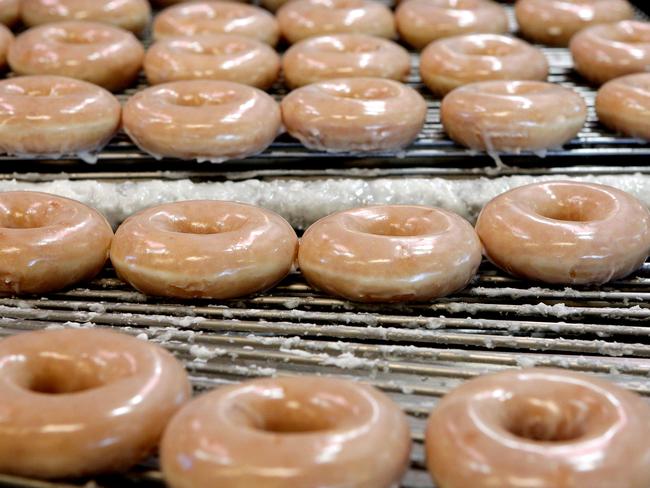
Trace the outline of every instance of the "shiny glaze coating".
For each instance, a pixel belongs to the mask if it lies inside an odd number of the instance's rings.
[[[298,241],[295,233],[289,224],[277,214],[261,208],[233,202],[217,201],[188,201],[160,205],[141,212],[129,218],[118,228],[111,251],[111,260],[119,276],[145,294],[178,297],[204,297],[222,299],[243,296],[270,288],[286,276],[292,268],[297,251]]]
[[[200,1],[176,5],[168,8],[155,17],[153,28],[153,34],[156,39],[172,36],[193,36],[199,34],[236,34],[251,37],[274,46],[279,38],[279,28],[274,16],[265,10],[254,6],[228,1]]]
[[[478,218],[476,229],[484,247],[486,256],[495,264],[509,273],[522,278],[550,283],[569,284],[601,284],[627,276],[642,265],[650,253],[650,212],[638,199],[622,191],[605,185],[567,182],[546,182],[519,187],[498,196],[485,206]]]
[[[580,74],[593,83],[601,84],[613,79],[629,74],[650,71],[650,22],[630,21],[622,21],[614,24],[598,25],[585,29],[574,36],[570,45],[575,68]]]
[[[20,0],[0,0],[0,23],[8,26],[12,26],[18,19],[20,15]]]
[[[373,387],[350,381],[320,377],[286,377],[248,381],[238,385],[221,387],[192,401],[172,419],[161,442],[161,462],[164,475],[171,488],[237,487],[276,488],[286,487],[299,488],[327,487],[388,488],[397,485],[408,466],[411,440],[406,417],[394,402]]]
[[[537,151],[558,147],[575,137],[582,128],[586,119],[587,111],[585,103],[581,96],[573,90],[551,83],[531,81],[489,81],[464,85],[454,90],[443,99],[441,110],[441,119],[445,130],[450,137],[459,143],[473,149],[491,152],[502,151],[517,152],[523,150]]]
[[[429,417],[426,433],[427,467],[440,488],[587,488],[646,488],[650,483],[650,407],[642,398],[615,385],[584,374],[555,369],[536,368],[498,373],[471,380],[444,397]]]
[[[12,78],[0,81],[0,153],[22,156],[35,155],[59,156],[96,151],[102,148],[113,136],[119,127],[121,108],[119,101],[107,91],[84,81],[55,76],[28,76]]]
[[[491,80],[528,80],[545,81],[548,74],[548,63],[542,51],[521,40],[506,36],[490,34],[472,34],[441,39],[432,43],[423,50],[420,60],[420,72],[422,80],[435,95],[443,96],[459,86],[475,82]]]
[[[299,264],[302,274],[311,285],[326,292],[352,300],[366,302],[423,301],[448,295],[464,288],[474,276],[481,261],[481,246],[473,227],[458,215],[440,209],[418,206],[395,205],[361,208],[337,213],[319,220],[306,231],[302,238],[299,253]]]
[[[500,5],[490,0],[408,0],[400,3],[396,11],[395,16],[400,37],[416,48],[422,49],[431,42],[441,38],[473,33],[491,33],[500,34],[508,32],[509,28],[507,15],[505,9]]]
[[[43,24],[68,20],[95,21],[109,24],[140,34],[147,26],[151,18],[151,8],[147,0],[110,0],[106,1],[88,0],[22,0],[21,7],[21,16],[24,24],[30,27]]]
[[[261,152],[271,144],[281,129],[281,113],[277,102],[267,94],[255,88],[233,82],[208,80],[192,80],[167,83],[148,88],[137,93],[127,101],[123,111],[123,128],[140,148],[156,157],[174,157],[179,159],[220,162],[230,159],[242,158]]]
[[[204,34],[185,37],[167,37],[158,41],[147,51],[144,62],[145,73],[150,84],[158,84],[171,81],[194,79],[204,79],[223,80],[241,83],[264,89],[270,87],[277,79],[280,69],[280,57],[269,45],[252,38],[233,34]]]
[[[130,85],[136,79],[141,67],[144,54],[144,48],[133,34],[122,29],[101,23],[80,21],[65,21],[40,26],[32,28],[17,36],[9,51],[8,60],[11,67],[18,75],[57,75],[80,79],[103,87],[111,91],[118,91]]]
[[[396,36],[395,24],[392,12],[383,4],[375,1],[367,0],[292,0],[281,7],[276,14],[282,35],[292,44],[306,38],[330,34],[345,33],[357,33],[392,39]]]
[[[615,131],[634,137],[650,140],[650,72],[625,76],[606,83],[598,92],[596,99],[596,110],[600,122]]]
[[[4,70],[6,68],[7,54],[10,46],[14,38],[12,32],[8,28],[1,24],[0,25],[0,70]]]
[[[176,411],[190,397],[190,386],[184,367],[162,348],[125,335],[98,329],[66,329],[24,333],[0,340],[0,396],[3,400],[0,421],[0,472],[38,478],[76,477],[125,470],[152,453],[158,443],[166,424]]]
[[[417,136],[424,125],[426,114],[426,103],[420,94],[413,89],[396,81],[376,78],[359,77],[328,80],[301,87],[293,91],[283,99],[281,103],[283,121],[288,132],[302,142],[306,147],[334,152],[339,151],[376,151],[401,149],[411,143]]]
[[[362,34],[336,34],[306,39],[295,44],[284,53],[282,62],[285,81],[289,87],[297,87],[327,79],[359,76],[385,78],[404,81],[411,69],[411,58],[408,51],[392,41]]]
[[[0,193],[0,294],[46,293],[59,290],[80,281],[91,279],[102,269],[107,259],[113,235],[112,229],[106,220],[99,212],[77,201],[39,192],[18,191]]]
[[[583,29],[592,25],[614,22],[633,18],[634,12],[628,0],[517,0],[515,7],[516,18],[522,35],[532,41],[552,46],[567,46],[574,35]]]

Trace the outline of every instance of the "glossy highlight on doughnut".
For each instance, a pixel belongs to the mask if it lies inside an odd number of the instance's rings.
[[[596,111],[600,122],[611,129],[629,136],[650,140],[650,119],[648,115],[650,111],[650,73],[640,73],[626,76],[612,80],[601,87],[597,94],[596,101]]]
[[[400,408],[385,395],[374,388],[360,383],[330,378],[305,376],[250,380],[237,385],[221,387],[192,401],[173,418],[166,431],[161,446],[161,465],[166,480],[172,488],[202,488],[210,486],[227,486],[267,488],[284,486],[294,488],[332,487],[389,488],[398,484],[407,468],[411,444],[408,423]]]
[[[513,189],[495,198],[484,207],[477,221],[476,230],[483,244],[486,255],[493,263],[509,273],[525,279],[560,284],[601,284],[625,277],[640,267],[650,254],[650,211],[635,197],[612,187],[596,184],[555,181],[528,185]]]
[[[556,369],[535,368],[502,372],[473,379],[446,395],[429,416],[426,433],[427,468],[440,488],[471,488],[575,487],[604,488],[614,487],[643,488],[650,485],[650,443],[650,406],[640,396],[593,376]]]

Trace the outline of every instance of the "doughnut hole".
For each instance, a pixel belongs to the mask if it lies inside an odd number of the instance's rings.
[[[407,216],[404,212],[396,211],[392,209],[382,214],[372,213],[372,217],[361,215],[351,215],[347,217],[346,226],[350,229],[361,233],[379,236],[392,237],[413,237],[441,233],[447,230],[448,226],[447,222],[435,218],[435,214],[425,209],[415,211],[411,210]]]
[[[580,222],[584,223],[603,220],[609,217],[617,208],[617,203],[614,197],[606,192],[594,189],[584,188],[578,191],[569,192],[562,186],[558,186],[551,197],[542,195],[542,199],[533,203],[533,210],[543,218],[566,222]]]
[[[33,229],[49,227],[55,224],[59,219],[64,217],[65,210],[61,204],[57,201],[41,202],[29,202],[25,201],[23,205],[17,205],[10,207],[4,206],[0,208],[0,229]]]
[[[485,83],[482,89],[486,93],[487,93],[499,96],[530,96],[538,94],[542,94],[551,90],[553,88],[548,86],[550,84],[543,82],[527,81],[521,82],[514,81],[509,83]]]
[[[495,39],[481,39],[474,42],[460,43],[459,44],[465,54],[473,56],[487,56],[502,57],[510,55],[516,51],[516,47],[509,42]]]
[[[439,0],[434,2],[439,7],[452,10],[476,10],[479,6],[479,2],[475,0]]]
[[[175,105],[186,107],[216,106],[226,104],[235,101],[238,95],[233,91],[223,91],[221,92],[209,92],[177,93],[173,96],[171,101]]]
[[[246,51],[250,49],[250,46],[241,41],[229,41],[223,44],[209,45],[198,40],[182,40],[184,41],[173,42],[170,46],[174,49],[181,51],[199,55],[214,56],[225,56],[238,54]]]
[[[330,94],[337,97],[359,100],[378,101],[385,100],[399,96],[399,88],[391,83],[383,83],[379,80],[372,83],[367,83],[366,80],[360,80],[351,79],[346,83],[339,84],[335,82],[331,83],[322,84],[321,89]]]
[[[161,213],[151,218],[151,222],[166,231],[184,234],[209,235],[219,234],[236,231],[242,228],[247,222],[248,218],[243,215],[232,213],[227,214],[223,216],[215,216],[215,219],[206,220],[204,216],[193,216],[191,212],[187,212],[183,215],[172,215],[165,213]]]
[[[91,29],[69,30],[63,29],[55,31],[55,40],[61,43],[75,45],[90,45],[107,43],[111,41],[111,33],[104,31]]]
[[[351,38],[343,39],[333,39],[317,44],[319,51],[335,53],[353,53],[360,54],[373,53],[379,51],[381,47],[380,43],[370,39],[355,39]]]

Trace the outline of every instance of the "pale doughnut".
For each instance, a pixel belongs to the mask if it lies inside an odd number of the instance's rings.
[[[7,64],[7,56],[9,48],[14,38],[12,32],[7,28],[4,25],[0,24],[0,71],[5,69]]]
[[[395,16],[400,37],[413,46],[419,49],[423,48],[433,41],[441,38],[472,33],[491,33],[500,34],[508,32],[509,28],[507,15],[504,8],[491,0],[409,0],[400,3],[396,11]]]
[[[450,137],[461,144],[476,150],[518,152],[522,150],[537,151],[559,147],[577,135],[582,128],[586,119],[586,105],[580,95],[570,89],[549,83],[532,81],[487,81],[462,86],[449,93],[443,100],[441,108],[441,119],[445,130]]]
[[[593,83],[600,84],[615,78],[629,74],[650,71],[650,22],[630,21],[623,21],[613,24],[597,25],[583,30],[574,36],[570,45],[575,68],[580,74]]]
[[[273,46],[277,43],[279,36],[278,24],[273,15],[263,9],[250,5],[226,1],[200,1],[196,2],[183,3],[168,8],[155,17],[153,28],[153,34],[155,39],[172,36],[193,36],[199,34],[237,34],[252,37]]]
[[[285,220],[273,212],[257,207],[233,202],[211,201],[188,201],[160,205],[141,212],[129,218],[118,228],[111,250],[111,260],[119,276],[145,294],[178,297],[201,297],[221,299],[243,296],[268,289],[285,277],[292,268],[297,251],[298,242],[295,232]]]
[[[232,81],[265,89],[271,86],[277,79],[280,69],[280,57],[269,45],[252,38],[233,34],[204,34],[185,37],[167,37],[155,42],[145,55],[144,68],[149,84],[158,84],[171,81],[195,79],[206,79]]]
[[[393,401],[373,387],[355,382],[314,376],[251,380],[238,385],[222,387],[191,402],[172,419],[161,444],[161,463],[165,478],[172,488],[235,487],[273,488],[277,487],[306,488],[322,487],[389,488],[398,485],[409,463],[410,443],[409,427],[405,415]]]
[[[600,122],[615,131],[634,137],[650,140],[650,73],[644,73],[625,76],[611,81],[602,86],[598,92],[596,99],[596,109]]]
[[[511,37],[491,34],[472,34],[441,39],[433,42],[422,51],[420,59],[420,72],[422,80],[435,95],[443,96],[457,87],[474,82],[493,80],[530,80],[545,81],[548,74],[549,67],[545,56],[542,51],[520,40]]]
[[[302,237],[299,253],[299,266],[306,280],[316,288],[351,300],[367,302],[423,301],[448,295],[464,288],[474,276],[481,261],[481,246],[473,227],[458,215],[440,209],[418,206],[397,205],[362,208],[340,212],[321,219],[311,226]]]
[[[12,78],[0,81],[0,153],[24,157],[37,155],[51,157],[58,157],[64,155],[77,155],[81,156],[98,151],[110,140],[119,128],[121,109],[119,101],[107,91],[84,81],[55,76],[29,76]]]
[[[101,23],[80,21],[64,21],[31,28],[18,36],[9,49],[8,60],[12,70],[21,75],[57,75],[80,79],[103,87],[111,91],[118,91],[132,84],[139,73],[144,55],[144,48],[133,34],[122,29]]]
[[[279,106],[268,94],[249,86],[225,81],[203,80],[192,80],[167,83],[148,88],[137,93],[128,100],[123,110],[123,129],[140,148],[158,158],[169,157],[202,161],[220,162],[230,159],[237,159],[260,153],[271,144],[281,130],[281,114]]]
[[[633,393],[594,377],[564,370],[538,368],[504,372],[480,377],[463,384],[444,397],[429,417],[426,433],[426,455],[428,468],[439,488],[520,488],[524,487],[567,488],[644,488],[650,485],[650,408],[645,400]]]
[[[515,7],[516,18],[522,35],[534,42],[554,46],[567,46],[574,35],[586,27],[596,24],[608,23],[633,18],[634,14],[632,7],[627,0],[517,0]]]
[[[297,87],[327,79],[359,76],[385,78],[404,81],[411,69],[411,57],[405,49],[392,41],[362,34],[336,34],[306,39],[295,44],[284,53],[282,63],[285,80],[288,86]]]
[[[111,0],[107,1],[89,0],[21,0],[21,16],[24,24],[29,27],[49,23],[68,20],[76,20],[102,22],[109,24],[140,34],[148,25],[151,19],[151,8],[147,0]]]
[[[392,12],[382,3],[370,0],[292,0],[281,7],[277,13],[277,17],[281,32],[288,42],[293,43],[311,37],[329,34],[344,33],[357,33],[392,39],[396,36],[395,24]]]
[[[113,233],[106,219],[95,210],[76,201],[44,193],[18,191],[14,192],[0,192],[0,238],[4,245],[0,249],[0,294],[46,293],[59,290],[78,282],[91,279],[102,269],[107,259]]]
[[[650,254],[650,212],[638,199],[622,191],[605,185],[565,182],[546,182],[515,188],[495,198],[485,206],[478,218],[476,229],[485,249],[486,256],[496,265],[513,275],[531,280],[563,284],[600,284],[625,277],[639,268]]]
[[[0,0],[0,23],[8,26],[12,26],[18,19],[20,15],[20,0]]]
[[[427,110],[426,103],[420,94],[413,89],[396,81],[376,78],[359,77],[328,80],[301,87],[293,91],[281,101],[283,121],[287,131],[302,142],[306,147],[334,152],[341,151],[384,151],[395,150],[405,147],[415,139],[424,125]]]
[[[161,347],[125,335],[98,329],[67,329],[23,333],[0,341],[0,392],[3,408],[0,418],[0,472],[35,478],[53,478],[76,477],[126,470],[154,451],[170,418],[190,395],[190,386],[184,367]]]

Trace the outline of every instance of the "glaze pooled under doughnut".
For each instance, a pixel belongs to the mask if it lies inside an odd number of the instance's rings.
[[[172,355],[160,347],[125,335],[98,329],[68,329],[23,333],[0,341],[0,395],[3,405],[0,421],[0,472],[36,478],[67,478],[125,470],[152,453],[159,441],[165,426],[173,414],[190,397],[190,385],[184,368]]]
[[[640,396],[592,376],[556,369],[538,368],[504,372],[480,377],[467,382],[444,397],[429,417],[426,433],[427,467],[440,488],[523,488],[528,487],[551,488],[645,488],[650,485],[650,407]]]
[[[161,445],[161,463],[165,479],[172,488],[239,487],[271,488],[282,487],[301,488],[328,487],[381,488],[397,486],[408,466],[411,440],[408,423],[400,408],[385,395],[372,387],[356,382],[320,377],[286,377],[274,379],[258,379],[231,386],[225,386],[197,398],[180,411],[169,424]]]
[[[223,1],[199,1],[195,2],[183,3],[168,8],[155,17],[153,28],[153,34],[155,39],[172,36],[192,36],[202,34],[236,34],[254,38],[273,46],[279,41],[279,28],[274,16],[265,10],[254,6],[235,2]]]
[[[574,35],[583,29],[592,25],[614,22],[634,18],[634,12],[628,0],[518,0],[515,5],[516,18],[521,32],[523,36],[535,42],[552,46],[567,46]]]
[[[277,13],[277,17],[281,32],[291,44],[310,37],[340,33],[357,33],[386,38],[392,38],[396,36],[395,24],[392,12],[386,6],[379,2],[368,0],[292,0],[281,7]]]
[[[599,121],[613,130],[631,136],[650,140],[650,89],[650,72],[625,76],[606,83],[598,92],[596,99],[596,111],[598,115]]]
[[[570,43],[575,68],[580,74],[593,83],[601,84],[618,77],[633,73],[650,71],[650,22],[630,21],[623,21],[613,24],[598,25],[583,30],[574,36]]]
[[[85,158],[102,148],[113,136],[119,128],[121,109],[119,101],[106,90],[86,82],[69,78],[54,76],[28,76],[12,78],[0,81],[0,153],[24,157],[36,155],[51,157],[59,157],[63,155],[75,155]]]
[[[144,61],[145,73],[150,84],[158,84],[166,82],[193,79],[206,79],[232,81],[264,89],[270,87],[277,79],[280,69],[280,57],[269,45],[252,38],[233,34],[205,34],[185,37],[167,37],[155,42],[147,52]]]
[[[289,224],[276,213],[258,207],[227,201],[187,201],[161,205],[143,211],[129,218],[118,228],[111,250],[111,260],[119,276],[144,293],[153,295],[192,298],[199,297],[222,299],[243,296],[270,288],[286,276],[293,266],[298,246],[297,236]]]
[[[472,34],[446,38],[433,42],[424,49],[420,58],[420,73],[423,81],[435,95],[443,96],[459,86],[475,82],[491,80],[526,80],[545,81],[549,70],[548,63],[542,51],[521,40],[506,36],[490,34]]]
[[[75,283],[90,279],[100,272],[108,258],[113,232],[105,218],[97,211],[79,202],[65,198],[38,192],[17,191],[13,192],[0,192],[0,243],[0,295],[29,293],[33,294],[57,291]]]
[[[147,0],[111,0],[107,1],[87,0],[22,0],[21,7],[21,14],[23,22],[29,27],[49,23],[68,20],[76,20],[102,22],[128,30],[138,34],[142,33],[147,26],[151,18],[151,8]]]
[[[13,35],[11,31],[7,28],[4,25],[0,24],[0,70],[4,70],[6,67],[7,55],[10,45],[13,40]]]
[[[118,91],[130,85],[139,74],[144,54],[144,49],[133,33],[103,23],[76,21],[64,21],[31,28],[18,36],[13,43],[9,51],[8,60],[12,70],[21,75],[59,75],[84,80],[103,87],[111,91]]]
[[[262,151],[271,144],[281,130],[281,114],[279,106],[271,96],[253,87],[225,81],[205,80],[192,80],[167,83],[148,88],[135,94],[123,108],[123,129],[140,148],[158,158],[169,157],[190,160],[220,162],[230,159],[244,158]]]
[[[587,114],[587,108],[581,96],[573,90],[551,83],[531,81],[488,81],[464,85],[454,90],[443,99],[441,110],[441,119],[445,130],[449,136],[457,142],[475,150],[518,152],[522,150],[537,151],[559,147],[576,136],[583,127]]]
[[[417,137],[425,122],[427,108],[425,100],[414,89],[396,81],[376,78],[357,77],[328,80],[301,87],[291,92],[281,102],[283,122],[288,132],[309,148],[334,152],[341,151],[385,151],[401,149],[409,144]]]
[[[508,32],[509,28],[507,15],[505,9],[500,5],[490,0],[408,0],[400,3],[395,14],[398,30],[402,39],[416,48],[421,49],[433,41],[441,38],[473,33],[491,33],[500,34]]]
[[[440,209],[417,206],[396,205],[361,208],[337,213],[319,220],[306,231],[302,238],[299,253],[299,264],[302,274],[311,285],[326,292],[352,300],[368,302],[423,301],[448,295],[464,288],[474,276],[481,261],[481,246],[473,227],[458,215]]]
[[[509,191],[495,198],[485,206],[478,218],[476,229],[489,259],[507,272],[519,277],[548,283],[571,284],[600,284],[625,277],[639,268],[650,254],[650,212],[639,200],[620,190],[604,185],[556,181],[523,186]]]
[[[411,70],[411,58],[408,51],[392,41],[362,34],[336,34],[309,38],[297,43],[287,50],[282,61],[285,80],[288,86],[293,88],[328,79],[347,77],[372,77],[392,79],[403,82]]]
[[[0,23],[8,26],[12,26],[18,19],[20,15],[20,0],[0,0]]]

